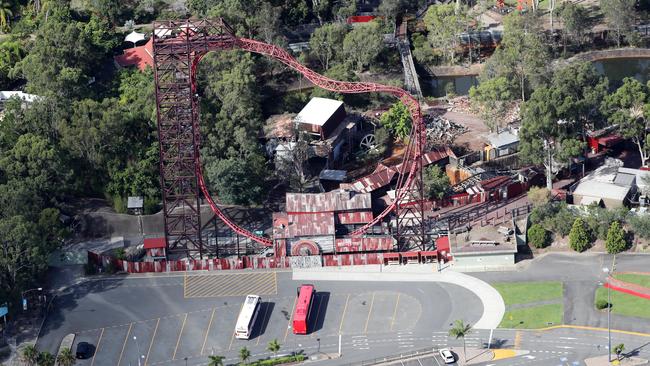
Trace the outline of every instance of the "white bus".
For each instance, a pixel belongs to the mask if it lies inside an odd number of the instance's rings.
[[[237,320],[235,331],[235,337],[239,339],[249,339],[259,310],[261,298],[256,295],[248,295],[245,300]]]

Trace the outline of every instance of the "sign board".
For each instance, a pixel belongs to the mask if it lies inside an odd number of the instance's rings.
[[[2,307],[0,307],[0,317],[6,316],[8,313],[8,307],[4,306]]]
[[[264,231],[262,230],[256,230],[255,229],[254,234],[258,236],[262,236],[264,233]]]
[[[27,299],[22,298],[24,299],[22,299],[23,310],[26,311],[27,309]]]

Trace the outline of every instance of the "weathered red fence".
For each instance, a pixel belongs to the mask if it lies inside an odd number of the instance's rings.
[[[210,271],[244,269],[260,269],[291,268],[291,262],[290,257],[249,257],[195,260],[160,261],[152,262],[133,262],[117,259],[111,256],[88,252],[88,262],[105,269],[109,264],[117,271],[121,271],[129,273],[143,273],[189,271]],[[406,263],[405,258],[414,259],[421,263],[428,263],[438,258],[438,253],[434,251],[426,251],[424,252],[384,253],[327,254],[321,256],[323,266],[340,266],[385,264],[390,259],[398,263]],[[451,260],[451,257],[439,258],[446,261]]]

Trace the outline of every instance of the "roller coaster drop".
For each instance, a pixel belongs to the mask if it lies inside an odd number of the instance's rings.
[[[165,229],[168,253],[185,253],[191,257],[215,254],[217,248],[207,245],[201,235],[201,192],[216,216],[238,235],[242,235],[266,246],[274,245],[272,240],[255,235],[239,226],[225,215],[210,196],[202,172],[199,151],[200,143],[199,110],[196,80],[196,69],[201,58],[210,51],[239,49],[264,55],[279,61],[300,73],[315,85],[330,91],[342,93],[357,93],[380,92],[391,94],[398,98],[407,106],[412,118],[413,126],[397,182],[396,197],[385,209],[370,222],[351,233],[352,236],[361,236],[372,226],[384,220],[391,212],[395,212],[397,222],[395,235],[398,243],[397,250],[424,249],[431,246],[425,227],[422,176],[422,159],[425,142],[425,131],[419,103],[415,98],[400,88],[373,83],[336,81],[319,74],[300,64],[287,52],[280,47],[249,39],[237,37],[231,28],[221,19],[206,20],[166,21],[154,23],[154,39],[153,44],[158,130],[160,145],[160,167]]]

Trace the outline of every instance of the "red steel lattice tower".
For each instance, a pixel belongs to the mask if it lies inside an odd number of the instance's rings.
[[[397,213],[397,234],[400,244],[399,250],[424,249],[427,245],[424,223],[424,209],[422,179],[422,161],[425,132],[419,104],[415,98],[400,88],[365,82],[344,82],[330,79],[311,70],[298,62],[282,48],[258,41],[236,37],[231,28],[220,19],[212,20],[164,21],[154,23],[153,49],[154,53],[155,90],[160,148],[160,167],[166,240],[169,254],[184,253],[191,256],[216,253],[216,248],[205,247],[201,235],[201,193],[216,216],[235,232],[264,245],[272,245],[272,241],[255,235],[240,227],[229,219],[214,202],[209,193],[203,177],[199,154],[200,140],[198,97],[196,93],[196,68],[200,60],[207,52],[237,48],[274,58],[300,73],[314,84],[327,90],[343,93],[361,93],[378,92],[389,93],[400,99],[408,108],[413,120],[413,127],[400,171],[395,200],[370,222],[352,233],[353,236],[364,235],[369,228],[385,219],[391,213]]]

